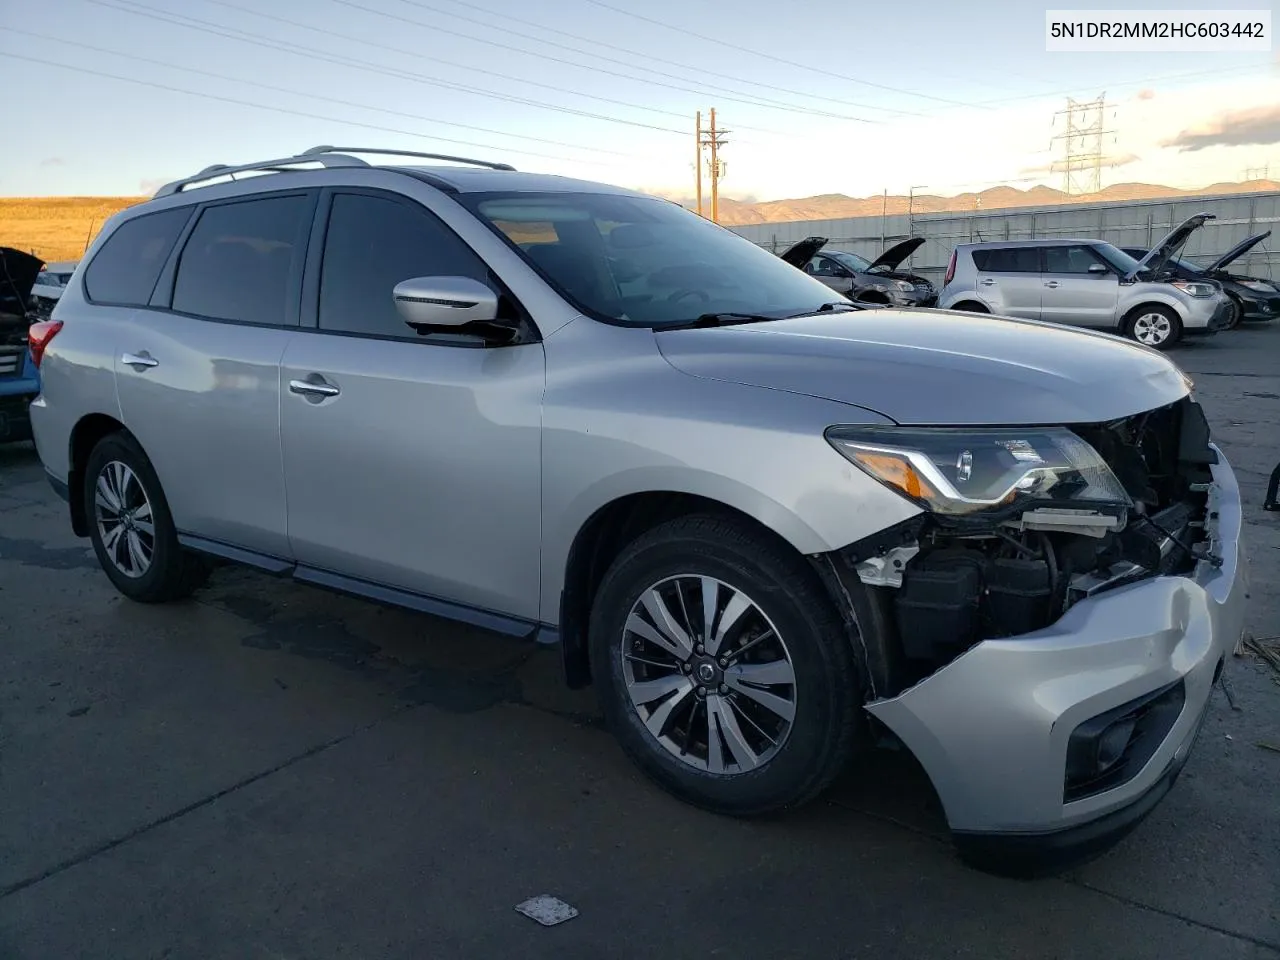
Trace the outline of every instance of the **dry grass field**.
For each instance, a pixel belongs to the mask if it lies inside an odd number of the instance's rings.
[[[0,246],[7,246],[33,253],[47,262],[78,259],[107,218],[115,212],[146,199],[142,197],[49,197],[45,198],[0,198]]]

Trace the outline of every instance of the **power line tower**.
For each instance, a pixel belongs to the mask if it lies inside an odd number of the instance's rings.
[[[709,157],[706,163],[710,184],[710,220],[718,223],[719,182],[724,176],[726,164],[719,156],[719,152],[727,143],[726,135],[729,131],[717,128],[716,111],[712,108],[709,115],[709,128],[703,129],[701,112],[697,112],[696,154],[695,164],[697,189],[697,205],[699,215],[704,215],[703,196],[703,173],[704,151],[708,151]]]
[[[1256,180],[1270,180],[1271,165],[1268,163],[1260,167],[1250,168],[1245,169],[1243,178],[1245,182]]]
[[[1105,129],[1105,92],[1094,101],[1077,101],[1068,97],[1066,109],[1054,113],[1055,126],[1059,117],[1065,117],[1066,128],[1064,132],[1053,137],[1052,142],[1063,141],[1064,159],[1054,163],[1053,169],[1064,173],[1064,190],[1069,195],[1091,194],[1101,191],[1101,172],[1103,164],[1103,137],[1116,131]]]

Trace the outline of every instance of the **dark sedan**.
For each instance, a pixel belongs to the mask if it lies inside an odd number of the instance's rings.
[[[1271,235],[1269,231],[1249,237],[1208,265],[1202,267],[1183,259],[1172,259],[1166,266],[1178,277],[1185,280],[1210,279],[1218,281],[1237,308],[1230,326],[1234,327],[1242,321],[1264,322],[1280,316],[1280,282],[1229,272],[1226,267]],[[1142,247],[1123,247],[1124,252],[1140,260],[1148,252]]]

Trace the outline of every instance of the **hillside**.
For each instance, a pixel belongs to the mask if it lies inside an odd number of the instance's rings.
[[[50,197],[46,198],[0,198],[0,245],[31,251],[47,261],[77,259],[108,216],[146,198],[140,197]],[[1003,186],[954,196],[916,195],[910,202],[915,213],[937,213],[1107,201],[1146,200],[1172,197],[1280,190],[1280,184],[1266,179],[1240,183],[1217,183],[1198,190],[1183,190],[1166,186],[1137,183],[1113,184],[1094,195],[1072,195],[1041,185],[1026,189]],[[726,226],[774,222],[904,214],[908,211],[908,196],[854,198],[840,193],[803,198],[750,203],[721,199],[720,219]],[[672,197],[687,206],[695,205],[690,197]]]

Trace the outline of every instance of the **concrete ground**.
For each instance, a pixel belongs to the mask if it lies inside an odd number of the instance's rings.
[[[228,567],[190,602],[152,609],[116,595],[46,483],[30,444],[0,448],[0,958],[51,958],[562,958],[753,957],[1204,958],[1280,957],[1280,755],[1258,744],[1280,745],[1280,685],[1255,661],[1235,658],[1226,669],[1239,710],[1217,690],[1203,736],[1179,784],[1137,832],[1100,860],[1057,879],[1016,883],[971,871],[956,861],[928,785],[906,760],[890,754],[854,768],[828,797],[795,816],[745,823],[701,813],[673,800],[638,776],[599,724],[591,695],[562,690],[557,653]],[[1280,515],[1261,511],[1265,479],[1280,455],[1280,325],[1231,333],[1178,350],[1244,487],[1254,589],[1249,625],[1260,635],[1280,634]],[[578,918],[546,929],[515,912],[514,904],[546,892],[579,908]]]

